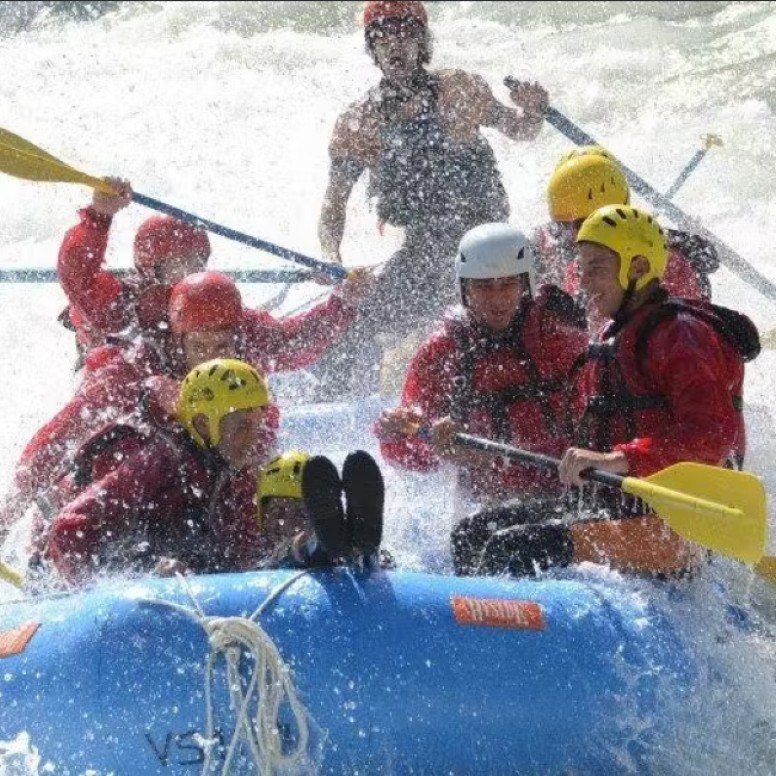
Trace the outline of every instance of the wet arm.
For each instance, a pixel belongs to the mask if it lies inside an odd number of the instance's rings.
[[[345,227],[347,203],[353,188],[358,179],[365,168],[365,164],[357,160],[346,157],[333,158],[330,167],[329,179],[322,206],[319,223],[319,236],[323,257],[330,262],[341,264],[340,249]]]
[[[531,140],[537,137],[541,129],[543,121],[543,110],[531,110],[526,107],[519,109],[505,105],[496,99],[487,83],[478,76],[473,76],[472,86],[476,101],[480,110],[480,121],[481,125],[495,128],[506,136],[513,140]]]

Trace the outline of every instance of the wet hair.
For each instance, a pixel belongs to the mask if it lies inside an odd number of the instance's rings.
[[[433,37],[427,26],[422,25],[413,17],[402,17],[402,21],[406,24],[414,26],[420,30],[420,46],[419,65],[428,65],[431,61],[433,53]],[[368,54],[376,65],[378,64],[374,48],[374,42],[379,22],[376,22],[365,28],[365,49]]]

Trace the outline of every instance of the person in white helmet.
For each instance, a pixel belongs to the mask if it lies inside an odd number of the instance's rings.
[[[567,379],[576,360],[586,351],[588,341],[583,313],[569,296],[554,286],[535,287],[534,259],[528,239],[513,225],[488,222],[469,231],[462,238],[456,259],[456,274],[462,305],[450,313],[414,356],[407,375],[400,407],[384,412],[375,427],[384,459],[397,466],[422,471],[434,471],[445,461],[458,466],[460,487],[476,504],[495,504],[516,496],[529,498],[558,492],[558,479],[533,468],[455,447],[454,435],[461,431],[551,454],[559,454],[567,448],[570,437],[565,426],[565,391]],[[417,434],[419,428],[431,429],[427,437]]]
[[[483,77],[460,69],[431,67],[433,44],[427,9],[423,2],[365,2],[363,22],[365,49],[381,73],[380,82],[338,116],[329,144],[330,170],[319,219],[319,236],[324,260],[342,265],[341,246],[346,224],[349,200],[357,183],[366,172],[368,201],[374,206],[380,232],[385,223],[404,232],[403,246],[389,259],[379,276],[374,296],[360,305],[359,319],[311,371],[321,380],[316,389],[318,400],[342,401],[344,397],[362,397],[376,391],[383,349],[390,349],[420,329],[422,336],[453,300],[452,256],[462,235],[477,224],[509,220],[509,203],[493,149],[483,130],[493,130],[515,142],[535,141],[542,128],[550,96],[540,84],[523,81],[510,87],[510,104],[499,101]]]

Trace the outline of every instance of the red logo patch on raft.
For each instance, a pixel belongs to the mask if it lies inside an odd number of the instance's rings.
[[[451,596],[451,604],[456,622],[460,625],[486,626],[526,630],[542,630],[545,626],[544,616],[540,605],[536,602],[498,599],[487,599],[464,596]]]
[[[28,622],[12,630],[4,631],[0,632],[0,658],[10,657],[20,654],[26,647],[41,624],[37,622]]]

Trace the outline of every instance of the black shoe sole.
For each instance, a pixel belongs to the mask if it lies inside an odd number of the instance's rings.
[[[346,500],[346,519],[348,544],[353,551],[369,556],[378,551],[382,539],[383,527],[384,496],[385,491],[383,478],[379,467],[370,454],[360,450],[348,455],[343,466],[342,482]]]
[[[307,462],[302,475],[302,492],[306,512],[315,533],[319,547],[330,563],[344,554],[346,540],[344,514],[341,497],[342,493],[342,483],[336,468],[330,460],[323,456],[315,456]]]

